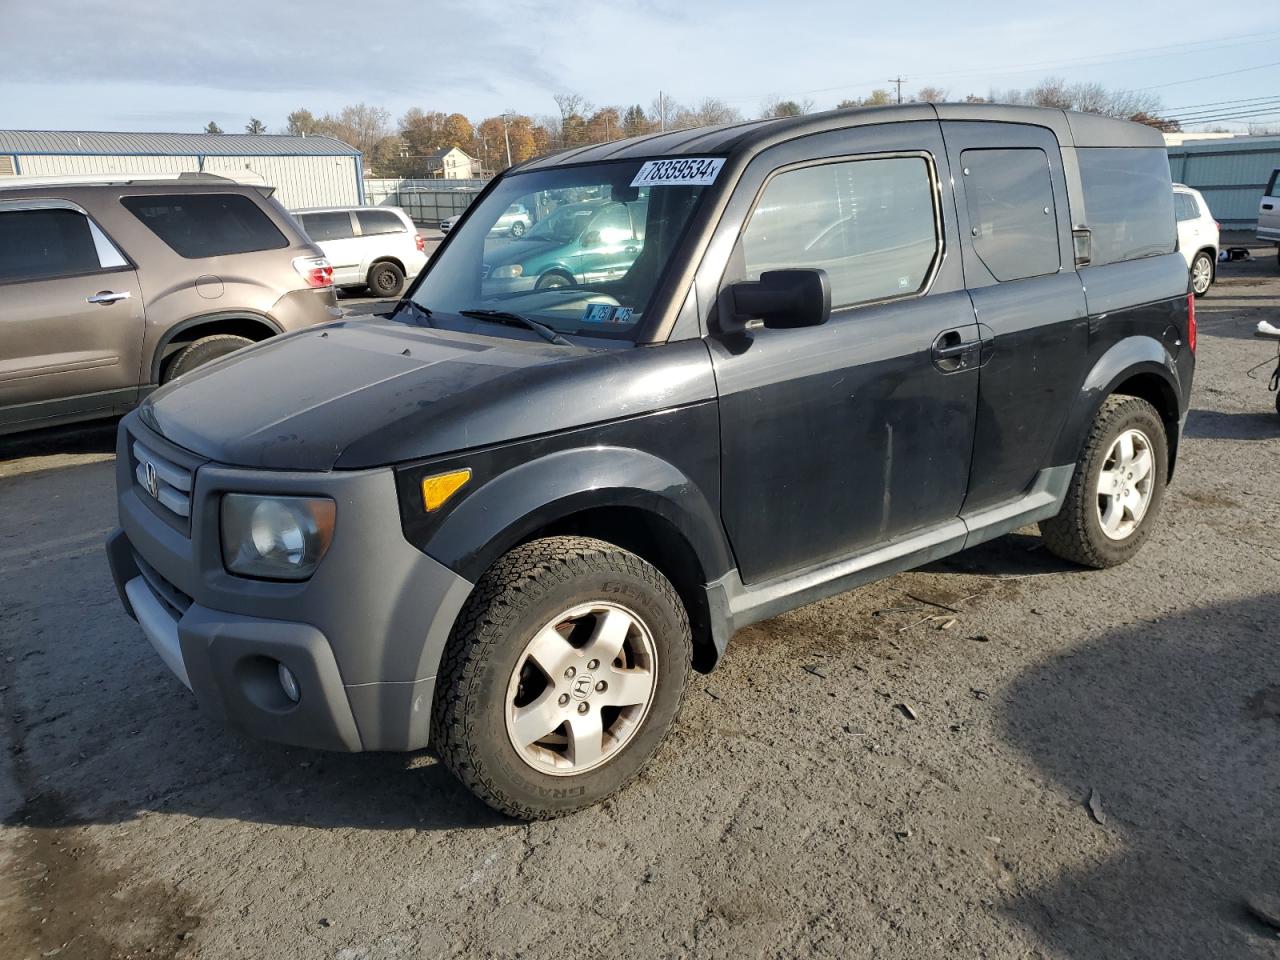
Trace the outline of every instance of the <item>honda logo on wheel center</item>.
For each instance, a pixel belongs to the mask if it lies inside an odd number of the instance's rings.
[[[594,685],[593,677],[589,674],[583,673],[577,676],[572,682],[572,695],[575,699],[580,701],[585,700],[589,697]]]

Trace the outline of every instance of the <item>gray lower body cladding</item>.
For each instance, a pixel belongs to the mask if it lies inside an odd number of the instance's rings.
[[[130,417],[122,424],[117,459],[119,529],[110,536],[106,550],[123,603],[173,672],[190,687],[202,708],[231,727],[259,737],[303,746],[341,750],[413,750],[427,745],[435,671],[452,626],[473,585],[412,546],[403,537],[391,470],[292,474],[275,471],[246,471],[203,462],[192,471],[189,530],[164,514],[135,479],[131,439],[141,436],[149,449],[176,462],[180,454]],[[227,492],[333,497],[338,507],[333,543],[314,577],[302,583],[276,583],[231,576],[223,567],[218,527],[220,496]],[[301,694],[297,704],[287,700],[274,674],[282,663],[297,677]]]

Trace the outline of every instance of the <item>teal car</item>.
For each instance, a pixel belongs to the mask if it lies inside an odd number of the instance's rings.
[[[642,249],[646,217],[644,199],[628,203],[604,199],[594,199],[562,205],[541,219],[523,235],[504,243],[487,245],[482,272],[485,296],[569,287],[619,279],[627,273]]]

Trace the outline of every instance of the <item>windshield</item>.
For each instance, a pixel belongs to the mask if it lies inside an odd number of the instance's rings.
[[[643,165],[640,160],[536,171],[507,177],[472,210],[415,291],[411,299],[434,314],[476,315],[482,311],[517,313],[563,334],[629,339],[642,321],[666,266],[677,250],[706,185],[630,186]]]

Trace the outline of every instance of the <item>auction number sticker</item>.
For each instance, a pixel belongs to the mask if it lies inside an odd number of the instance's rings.
[[[631,183],[631,187],[660,186],[702,186],[714,183],[725,161],[725,158],[683,158],[666,160],[653,160],[645,162]]]

